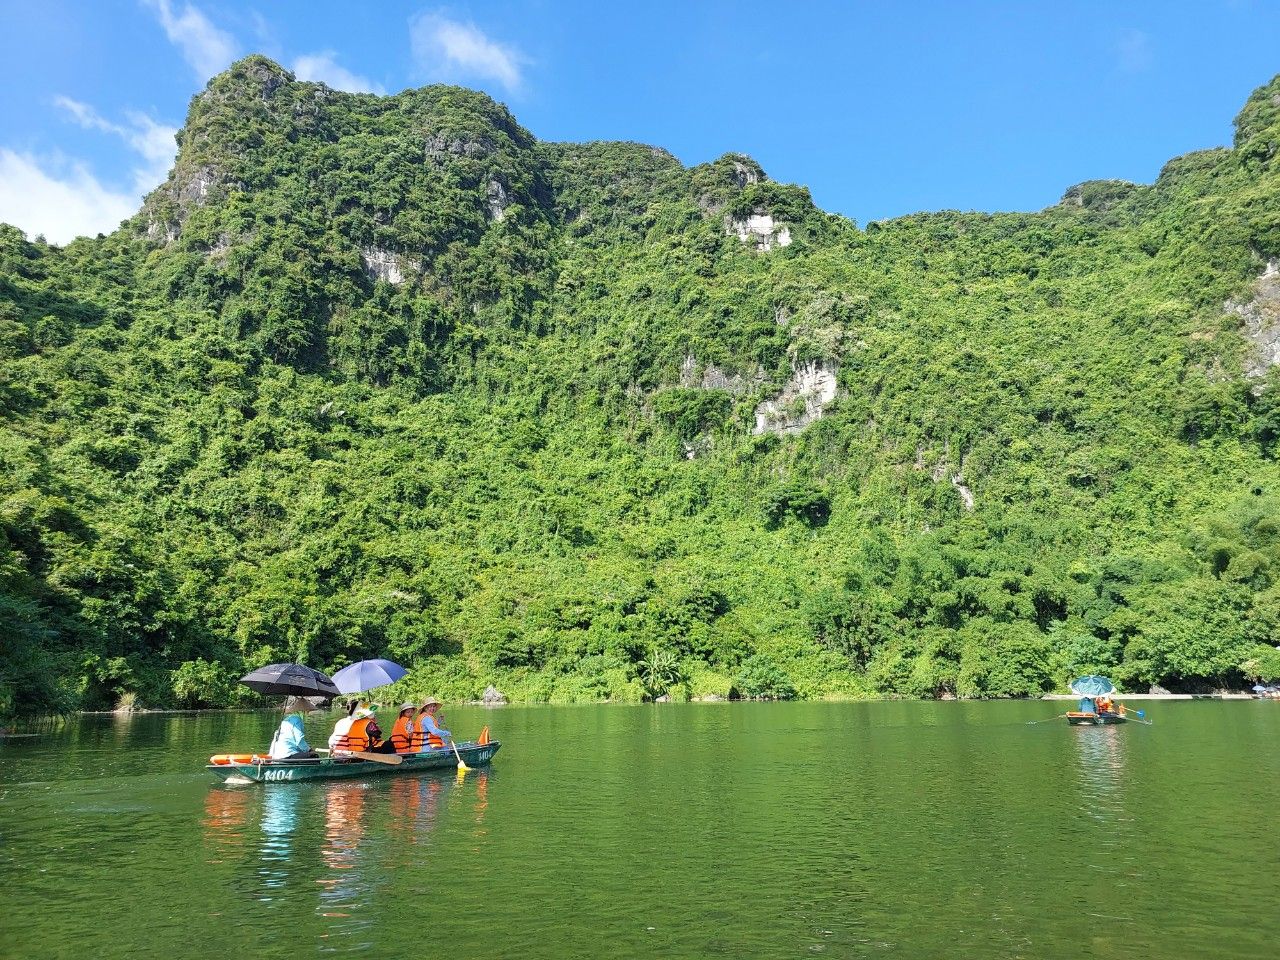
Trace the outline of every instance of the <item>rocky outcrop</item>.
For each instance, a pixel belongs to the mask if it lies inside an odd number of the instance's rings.
[[[508,193],[503,183],[498,178],[491,178],[488,182],[486,191],[487,207],[490,219],[496,222],[501,222],[504,218],[506,208],[509,204]]]
[[[361,257],[366,272],[373,280],[384,280],[394,285],[402,284],[405,279],[405,270],[416,271],[420,269],[420,263],[404,258],[392,252],[381,248],[366,247],[361,249]]]
[[[225,198],[230,190],[239,188],[239,184],[230,183],[219,167],[210,164],[205,164],[191,169],[175,168],[168,181],[157,188],[143,206],[147,216],[146,231],[149,239],[167,245],[173,243],[180,237],[183,224],[192,211]]]
[[[949,442],[945,447],[942,455],[929,471],[931,479],[937,484],[947,479],[957,492],[965,512],[971,512],[975,509],[976,499],[970,487],[963,482],[964,468],[964,459],[962,455],[960,468],[954,470],[950,463],[951,449]],[[915,463],[916,470],[926,470],[926,458],[924,448],[917,445]]]
[[[757,365],[749,376],[738,373],[729,373],[713,364],[700,367],[695,357],[687,354],[681,366],[679,381],[680,386],[687,389],[722,390],[734,395],[740,395],[759,388],[764,382],[765,374]]]
[[[478,157],[494,152],[495,147],[492,141],[485,137],[453,135],[442,132],[426,137],[425,152],[428,158],[435,159],[449,154],[457,156]]]
[[[811,423],[821,418],[825,409],[837,396],[837,365],[824,361],[813,361],[797,367],[779,395],[761,402],[755,409],[755,425],[752,432],[757,436],[768,433],[793,434],[802,431]]]
[[[759,183],[764,179],[764,175],[758,164],[748,158],[731,157],[730,161],[732,165],[734,182],[740,190],[751,184]]]
[[[481,702],[487,706],[498,706],[507,704],[507,699],[494,685],[488,685],[484,691],[482,697]]]
[[[1243,322],[1245,335],[1254,347],[1246,359],[1245,372],[1250,378],[1261,378],[1270,367],[1280,364],[1280,260],[1271,260],[1253,285],[1250,296],[1242,301],[1228,301],[1223,305],[1226,312],[1240,317]]]
[[[773,249],[788,246],[792,242],[789,227],[776,223],[771,214],[761,211],[757,211],[744,218],[725,217],[725,231],[730,236],[736,235],[743,243],[752,245],[757,252],[767,252]]]

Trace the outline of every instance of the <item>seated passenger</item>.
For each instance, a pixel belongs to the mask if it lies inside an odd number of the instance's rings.
[[[334,758],[350,757],[354,753],[369,752],[380,743],[381,732],[377,727],[373,709],[363,702],[347,717],[340,720],[330,738],[330,747]]]
[[[415,707],[413,703],[407,702],[402,704],[399,714],[394,724],[390,740],[394,752],[403,754],[418,752],[414,747],[414,727],[413,716]]]
[[[1094,701],[1091,697],[1085,696],[1080,699],[1078,712],[1091,714],[1096,712]]]
[[[273,737],[269,752],[270,760],[281,760],[315,759],[319,757],[310,747],[305,738],[304,729],[304,713],[316,709],[315,705],[305,698],[295,697],[286,701],[285,708],[286,714]]]
[[[354,721],[354,714],[357,708],[357,701],[353,699],[348,704],[347,715],[338,721],[328,741],[328,746],[331,751],[337,748],[337,743],[347,735]]]
[[[446,739],[451,739],[450,731],[440,726],[437,713],[442,703],[434,698],[428,698],[422,705],[419,715],[419,724],[414,733],[413,747],[415,752],[444,748]]]

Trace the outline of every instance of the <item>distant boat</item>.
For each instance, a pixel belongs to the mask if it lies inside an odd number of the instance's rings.
[[[1070,726],[1090,725],[1094,726],[1122,724],[1128,721],[1128,707],[1111,700],[1116,688],[1108,678],[1095,675],[1089,675],[1076,679],[1070,686],[1071,691],[1081,697],[1078,710],[1066,712],[1065,716]]]
[[[1128,722],[1127,708],[1120,704],[1117,711],[1072,711],[1065,714],[1069,724],[1073,726],[1084,725],[1114,725]]]

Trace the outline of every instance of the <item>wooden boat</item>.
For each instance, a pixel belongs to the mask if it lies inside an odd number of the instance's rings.
[[[1128,718],[1124,714],[1115,712],[1092,712],[1070,711],[1065,714],[1069,724],[1073,726],[1082,725],[1109,725],[1122,724],[1128,722]]]
[[[423,753],[398,755],[403,761],[397,765],[364,760],[337,760],[328,758],[307,760],[275,761],[262,757],[256,757],[247,762],[234,754],[229,762],[208,764],[205,768],[227,783],[274,782],[292,782],[360,777],[383,774],[404,774],[453,769],[457,768],[457,757],[452,749],[432,749]],[[457,744],[458,755],[468,767],[487,765],[500,746],[500,741],[492,740],[486,743],[467,742]]]

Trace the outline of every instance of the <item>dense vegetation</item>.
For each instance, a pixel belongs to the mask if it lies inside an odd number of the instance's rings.
[[[111,706],[130,693],[149,706],[235,703],[243,669],[285,659],[331,668],[374,654],[414,665],[410,686],[470,698],[491,682],[516,699],[584,700],[698,696],[1025,695],[1056,687],[1078,671],[1106,671],[1131,686],[1209,687],[1280,675],[1280,379],[1260,370],[1239,309],[1280,249],[1280,77],[1253,94],[1237,121],[1235,145],[1172,160],[1154,184],[1085,183],[1037,214],[928,213],[859,227],[815,209],[804,189],[774,183],[742,155],[687,170],[668,153],[636,143],[540,144],[487,96],[442,85],[385,97],[336,93],[255,56],[236,65],[194,99],[172,176],[118,232],[56,248],[0,226],[0,712]],[[794,433],[753,433],[755,408],[811,362],[838,372],[839,394],[817,421]],[[786,225],[792,243],[763,251],[725,227],[756,213]]]

